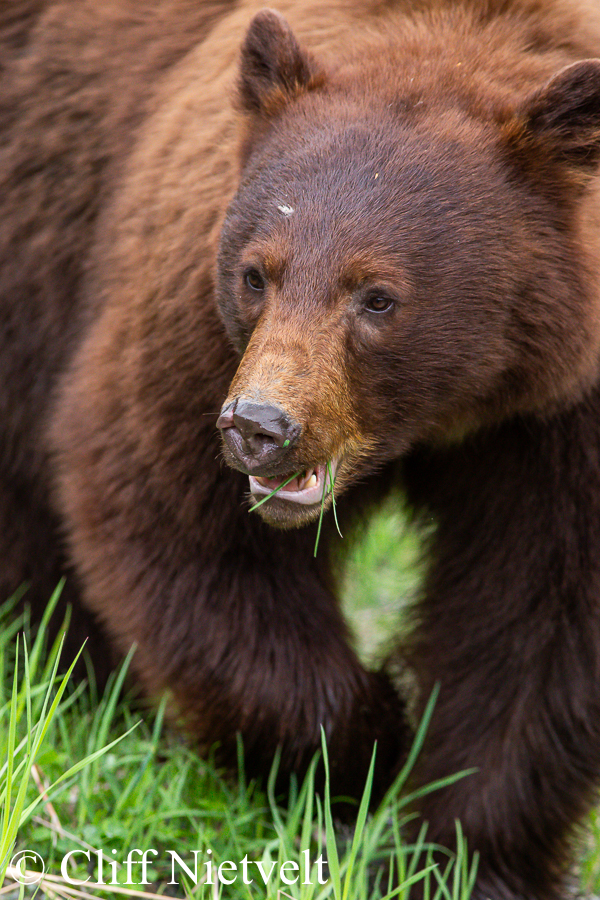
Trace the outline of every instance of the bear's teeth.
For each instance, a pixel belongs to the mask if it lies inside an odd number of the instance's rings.
[[[303,491],[313,487],[317,484],[317,476],[314,469],[307,469],[302,472],[298,479],[297,490]]]
[[[318,485],[318,473],[313,469],[303,471],[292,480],[282,487],[283,483],[290,476],[283,476],[275,478],[271,478],[263,476],[254,476],[256,481],[263,487],[269,490],[276,490],[279,488],[284,491],[295,492],[299,492],[312,489]]]

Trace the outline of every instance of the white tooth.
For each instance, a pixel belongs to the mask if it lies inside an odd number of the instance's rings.
[[[313,473],[308,480],[305,485],[305,489],[309,489],[315,487],[317,484],[317,478],[316,474]]]

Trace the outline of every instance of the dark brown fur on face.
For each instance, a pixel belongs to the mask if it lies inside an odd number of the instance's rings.
[[[137,643],[134,674],[151,696],[167,688],[200,747],[220,741],[222,761],[235,764],[237,731],[242,733],[250,773],[266,773],[279,743],[284,772],[303,770],[326,730],[336,792],[358,794],[377,738],[376,793],[381,794],[404,759],[410,737],[403,705],[385,671],[365,672],[350,645],[329,569],[333,530],[326,521],[318,557],[313,559],[316,507],[275,498],[248,514],[248,472],[268,481],[335,462],[338,514],[348,521],[400,480],[416,512],[436,523],[429,545],[430,569],[398,656],[412,665],[418,684],[418,712],[439,683],[440,697],[416,777],[422,783],[471,767],[477,772],[421,802],[431,839],[452,846],[456,818],[481,859],[475,896],[503,900],[560,898],[572,829],[591,803],[600,775],[600,394],[598,389],[600,249],[600,12],[585,0],[336,0],[327,9],[312,0],[285,0],[275,14],[252,2],[17,0],[0,11],[0,322],[0,522],[3,595],[30,581],[29,599],[39,609],[63,572],[77,611],[73,643],[93,629],[99,667]]]

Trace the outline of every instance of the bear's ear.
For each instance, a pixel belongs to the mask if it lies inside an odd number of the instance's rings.
[[[588,59],[570,65],[560,71],[543,87],[534,93],[522,107],[518,117],[530,144],[532,137],[538,149],[543,148],[550,156],[585,169],[592,169],[600,159],[600,59]]]
[[[269,9],[264,9],[255,15],[251,22],[242,46],[239,85],[239,101],[242,109],[248,112],[273,112],[286,101],[305,91],[319,86],[323,81],[322,72],[309,55],[301,49],[289,25],[279,13]]]

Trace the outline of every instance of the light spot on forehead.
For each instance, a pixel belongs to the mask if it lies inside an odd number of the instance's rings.
[[[294,212],[294,208],[288,205],[282,204],[277,206],[278,210],[285,216],[287,217],[291,216]]]

